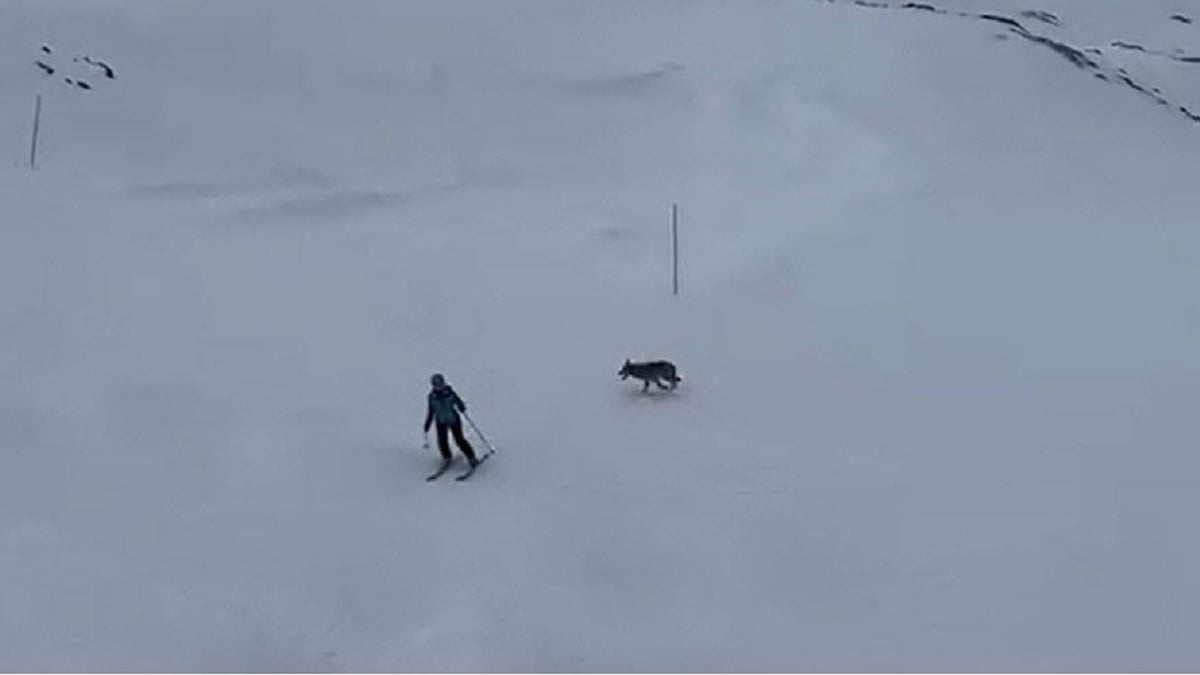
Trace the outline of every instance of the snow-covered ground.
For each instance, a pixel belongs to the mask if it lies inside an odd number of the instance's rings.
[[[2,1],[0,16],[0,670],[525,670],[1195,670],[1200,664],[1197,414],[1200,397],[1200,125],[1179,109],[1200,110],[1200,22],[1200,1],[1044,0],[1028,7],[995,0],[940,0],[936,12],[818,0],[779,2],[312,2]],[[419,448],[427,377],[444,371],[500,453],[468,483],[424,483],[437,453]],[[66,63],[78,51],[111,62],[118,76],[83,92],[33,67],[43,41]],[[625,357],[672,358],[685,381],[676,393],[644,395],[615,375]],[[682,295],[670,297],[669,204],[680,203]],[[40,171],[25,170],[34,91],[44,94]],[[1078,68],[1058,49],[978,14],[1013,17],[1031,34],[1092,55],[1096,68]],[[1060,25],[1020,13],[1050,10]],[[1168,105],[1120,81],[1122,73]]]

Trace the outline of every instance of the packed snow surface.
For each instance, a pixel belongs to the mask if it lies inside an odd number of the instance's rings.
[[[317,671],[1196,670],[1200,665],[1198,406],[1200,402],[1200,122],[1200,3],[1186,0],[940,0],[923,9],[896,2],[290,1],[2,0],[0,29],[0,670]],[[424,482],[438,455],[419,446],[429,374],[443,371],[499,453],[468,482]],[[671,359],[684,380],[672,394],[617,380],[624,359]],[[670,204],[679,204],[681,294],[671,297]],[[27,168],[35,94],[42,96],[38,171]]]

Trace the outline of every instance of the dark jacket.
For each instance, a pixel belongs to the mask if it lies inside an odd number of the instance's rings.
[[[459,411],[466,411],[465,404],[455,391],[449,386],[433,389],[428,396],[428,405],[427,414],[424,424],[424,429],[426,433],[435,419],[439,425],[451,425],[460,424]]]

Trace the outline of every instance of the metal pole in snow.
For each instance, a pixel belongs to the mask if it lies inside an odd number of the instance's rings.
[[[36,95],[34,120],[32,132],[30,156],[30,166],[31,170],[37,170],[37,153],[40,125],[40,116],[42,104],[42,97],[40,93]]]
[[[678,208],[676,203],[672,204],[671,218],[672,240],[672,285],[673,295],[677,296],[679,292],[679,276],[678,253]]]

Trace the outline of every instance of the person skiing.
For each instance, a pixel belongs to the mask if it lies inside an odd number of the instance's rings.
[[[427,415],[424,424],[425,441],[423,446],[428,447],[428,433],[431,425],[436,421],[436,428],[438,448],[443,459],[443,469],[451,463],[453,458],[448,441],[448,434],[452,433],[457,445],[473,469],[479,462],[472,447],[463,434],[462,422],[459,412],[466,412],[466,405],[456,392],[447,384],[443,375],[435,372],[430,379],[432,388],[428,395]]]

